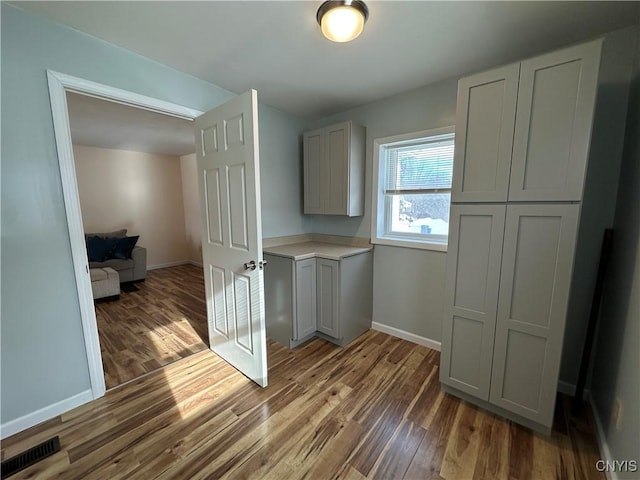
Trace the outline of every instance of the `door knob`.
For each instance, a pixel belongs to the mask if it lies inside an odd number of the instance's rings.
[[[245,270],[249,270],[251,271],[255,270],[257,266],[255,261],[253,260],[247,263],[244,263],[244,266]]]
[[[265,260],[258,262],[259,269],[262,270],[264,267],[268,262]]]

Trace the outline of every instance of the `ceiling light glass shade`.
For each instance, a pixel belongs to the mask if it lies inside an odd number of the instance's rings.
[[[340,1],[325,1],[320,7],[317,13],[317,20],[321,27],[323,35],[328,39],[335,42],[348,42],[358,37],[363,30],[366,21],[368,17],[368,9],[364,2],[357,0],[342,0]]]

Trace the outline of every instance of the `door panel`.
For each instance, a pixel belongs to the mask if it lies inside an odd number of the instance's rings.
[[[248,252],[248,229],[247,200],[246,196],[247,190],[246,184],[245,167],[244,163],[236,165],[232,165],[227,168],[227,187],[229,199],[228,208],[229,208],[230,234],[230,245],[234,248]]]
[[[205,203],[206,228],[208,235],[208,242],[212,244],[223,245],[223,227],[221,210],[220,187],[220,174],[219,169],[209,169],[204,171],[205,197]]]
[[[253,260],[257,265],[262,258],[262,240],[260,212],[257,99],[256,91],[250,91],[200,116],[195,122],[200,199],[203,225],[203,259],[205,271],[205,281],[210,342],[213,351],[261,386],[267,385],[266,338],[264,306],[263,271],[259,268],[246,271],[244,264]]]
[[[456,116],[456,130],[454,171],[452,187],[452,202],[504,202],[507,198],[518,87],[519,64],[514,64],[461,79],[458,86],[458,106]]]
[[[488,401],[491,375],[493,344],[498,298],[498,293],[505,213],[505,205],[455,205],[451,206],[449,247],[447,258],[447,265],[440,377],[441,382]]]
[[[581,200],[589,148],[600,59],[601,41],[595,41],[548,54],[523,62],[521,68],[509,195],[509,201],[577,201]]]
[[[507,210],[503,258],[500,284],[490,399],[492,403],[538,423],[548,426],[552,423],[571,279],[579,210],[579,205],[560,204],[556,205],[508,205]]]

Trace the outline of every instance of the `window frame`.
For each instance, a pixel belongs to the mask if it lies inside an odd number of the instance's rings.
[[[415,142],[418,140],[441,135],[454,134],[455,142],[455,126],[438,128],[374,139],[373,144],[373,183],[374,189],[372,201],[371,242],[376,244],[446,252],[448,247],[448,235],[425,234],[409,232],[392,232],[391,227],[391,220],[392,197],[385,194],[385,167],[386,155],[380,155],[385,147]],[[435,191],[427,193],[451,193],[451,188],[447,189],[434,189]]]

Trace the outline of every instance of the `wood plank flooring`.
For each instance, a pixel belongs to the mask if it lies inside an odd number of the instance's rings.
[[[559,408],[554,433],[546,438],[441,392],[438,380],[439,353],[435,351],[372,330],[342,349],[317,338],[292,351],[269,341],[269,387],[261,389],[209,351],[204,351],[108,392],[106,396],[2,442],[3,460],[54,435],[60,435],[62,451],[16,475],[15,478],[107,479],[400,479],[414,480],[433,479],[602,479],[593,466],[599,455],[588,419],[566,417],[567,408]]]
[[[138,290],[130,293],[123,291],[118,300],[96,302],[96,312],[106,386],[109,389],[167,365],[172,362],[208,348],[208,338],[203,269],[192,265],[182,265],[149,271],[145,281],[134,284]]]

